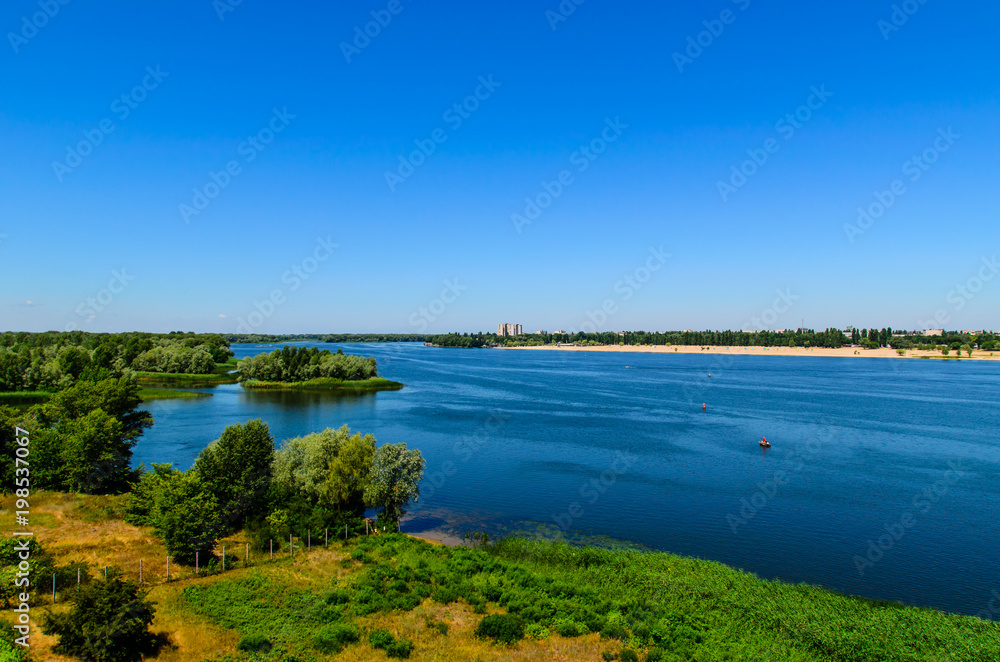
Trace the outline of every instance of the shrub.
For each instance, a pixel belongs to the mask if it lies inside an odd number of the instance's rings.
[[[554,620],[553,627],[561,636],[568,637],[576,637],[587,633],[587,627],[570,619],[562,618]]]
[[[378,649],[385,649],[395,641],[395,637],[388,631],[383,629],[375,629],[369,635],[369,642],[372,647]]]
[[[313,642],[314,647],[321,652],[326,653],[338,653],[344,649],[348,644],[356,642],[360,639],[360,634],[356,626],[349,624],[333,624],[325,627],[321,629],[314,635]]]
[[[241,651],[250,653],[259,652],[267,652],[271,650],[272,644],[268,638],[259,634],[252,634],[241,637],[237,645],[237,649]]]
[[[621,662],[638,662],[638,656],[636,652],[630,649],[623,649],[619,656]]]
[[[449,628],[447,624],[441,621],[434,619],[428,617],[425,622],[426,626],[429,628],[437,630],[441,634],[446,636],[448,634]]]
[[[549,629],[540,623],[531,623],[526,626],[525,634],[527,638],[531,639],[540,640],[547,639],[550,635]]]
[[[412,642],[405,640],[395,640],[386,650],[387,656],[391,658],[405,659],[409,658],[414,646]]]
[[[389,631],[382,629],[376,629],[371,632],[369,636],[369,643],[373,648],[385,650],[388,657],[404,659],[409,657],[414,646],[412,642],[401,639],[397,640]]]
[[[77,591],[73,608],[65,612],[44,615],[42,623],[42,632],[59,637],[59,643],[53,648],[54,652],[97,662],[131,662],[139,659],[153,648],[156,638],[148,631],[154,615],[153,606],[145,599],[146,595],[135,582],[121,580],[116,572],[109,575],[108,579],[84,585]]]
[[[477,626],[476,635],[484,638],[488,637],[500,643],[512,644],[525,637],[525,625],[522,619],[516,615],[506,614],[495,614],[484,617]]]

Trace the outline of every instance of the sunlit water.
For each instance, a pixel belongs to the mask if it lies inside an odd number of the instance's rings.
[[[376,435],[379,442],[404,442],[421,450],[428,463],[421,496],[403,530],[531,530],[544,522],[550,531],[610,537],[676,553],[721,561],[766,577],[816,584],[844,592],[974,614],[987,608],[993,590],[1000,590],[1000,518],[996,517],[1000,487],[997,398],[1000,370],[995,364],[967,361],[636,354],[440,349],[414,344],[340,345],[348,352],[377,357],[381,375],[407,384],[401,391],[352,396],[315,393],[248,392],[235,385],[215,387],[210,398],[154,401],[146,405],[157,421],[135,448],[135,462],[172,462],[184,470],[225,425],[261,416],[279,440],[342,424]],[[237,358],[272,350],[273,346],[236,345]],[[756,443],[765,435],[774,445],[765,454]]]

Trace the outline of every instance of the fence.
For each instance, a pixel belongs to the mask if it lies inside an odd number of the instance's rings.
[[[139,559],[137,572],[138,584],[143,585],[156,585],[171,581],[171,558],[169,554],[165,558],[165,575],[161,577],[161,581],[147,581],[148,574],[144,559]],[[312,550],[311,530],[307,530],[305,542],[301,536],[296,541],[290,533],[288,543],[287,559],[294,559],[296,554],[296,543],[299,547],[299,553],[308,553]],[[227,546],[221,545],[220,568],[210,564],[206,572],[213,574],[235,568],[235,563],[231,562],[232,554],[228,555],[232,566],[227,566]],[[203,574],[199,552],[195,552],[195,561],[193,574],[188,571],[185,578],[197,577]],[[251,555],[250,542],[245,542],[243,551],[243,568],[251,566]],[[52,573],[51,604],[57,603],[57,587],[56,574]],[[270,539],[266,562],[274,562],[274,539]],[[377,531],[370,520],[365,519],[365,536]],[[329,529],[324,529],[323,544],[324,549],[329,547],[330,540]],[[78,566],[75,586],[79,586],[82,580],[80,568]],[[344,541],[348,540],[350,536],[349,526],[345,525],[344,530]],[[108,578],[109,566],[104,566],[103,570],[104,578]],[[280,555],[279,561],[286,557],[285,553]],[[360,529],[356,532],[360,535]],[[175,579],[183,578],[175,576]],[[213,555],[213,559],[218,558]]]

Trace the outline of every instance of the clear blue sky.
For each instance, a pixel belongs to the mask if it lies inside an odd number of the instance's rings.
[[[0,308],[1,329],[172,330],[235,331],[241,319],[261,332],[476,331],[513,321],[533,330],[577,329],[607,301],[614,311],[598,329],[740,328],[763,314],[771,327],[884,326],[915,328],[943,313],[946,328],[1000,328],[1000,280],[984,262],[1000,252],[998,162],[999,6],[969,0],[913,2],[905,23],[889,1],[626,3],[587,0],[562,17],[558,2],[304,2],[278,7],[276,2],[190,0],[162,3],[51,1],[48,18],[36,0],[9,0],[0,12]],[[906,188],[860,234],[844,229],[895,183]],[[530,225],[511,219],[556,182],[565,170],[562,190]],[[437,140],[432,153],[400,182],[387,183],[386,172],[400,173],[400,157]],[[734,190],[719,189],[751,155],[768,160]],[[374,11],[386,24],[367,43],[359,37]],[[641,270],[659,247],[671,256],[654,272]],[[231,162],[236,174],[218,191],[211,179]],[[799,298],[771,313],[777,289]],[[317,236],[338,245],[316,263]],[[279,304],[250,316],[277,289]],[[928,150],[934,164],[906,163]],[[798,129],[779,121],[799,111]],[[650,277],[638,290],[622,279]],[[446,279],[458,287],[440,302]],[[215,195],[205,207],[194,189]],[[292,268],[316,269],[302,281]]]

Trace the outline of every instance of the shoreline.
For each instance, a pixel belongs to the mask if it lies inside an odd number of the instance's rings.
[[[626,345],[565,346],[545,345],[536,346],[508,347],[498,348],[508,350],[524,350],[602,352],[621,353],[625,354],[646,353],[721,355],[784,356],[862,358],[917,359],[952,361],[962,360],[984,361],[1000,361],[1000,351],[974,350],[971,358],[963,355],[959,358],[955,353],[945,357],[940,351],[928,350],[906,350],[905,355],[899,355],[896,350],[887,348],[870,350],[857,347],[825,348],[783,347],[728,346]]]

